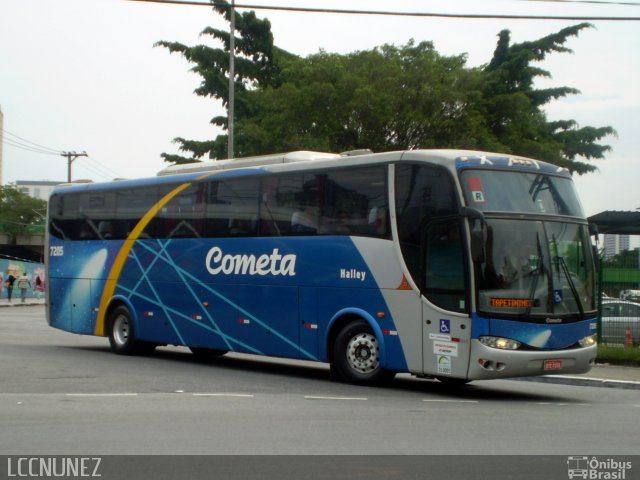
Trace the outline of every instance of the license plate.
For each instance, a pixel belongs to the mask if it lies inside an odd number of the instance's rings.
[[[545,371],[552,370],[561,370],[563,367],[563,361],[561,360],[545,360],[544,363],[544,369]]]

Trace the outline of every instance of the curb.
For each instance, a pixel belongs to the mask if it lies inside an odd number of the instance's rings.
[[[41,302],[40,303],[34,302],[27,302],[23,303],[19,301],[14,303],[15,302],[0,303],[0,308],[22,307],[31,306],[44,306],[45,304]]]
[[[640,390],[640,382],[634,381],[606,379],[589,377],[571,376],[563,376],[559,375],[557,376],[525,377],[517,380],[523,381],[536,382],[541,383],[560,384],[578,386],[600,387],[609,388],[615,388],[635,390]]]

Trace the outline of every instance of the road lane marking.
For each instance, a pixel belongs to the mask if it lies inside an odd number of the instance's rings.
[[[424,402],[437,403],[479,403],[478,401],[474,400],[461,400],[441,399],[425,399],[421,400]]]
[[[192,395],[196,397],[223,397],[244,398],[254,398],[254,394],[244,394],[224,393],[193,393]]]
[[[89,397],[119,397],[138,396],[138,393],[65,393],[66,396]]]
[[[343,397],[321,396],[316,396],[306,395],[305,394],[304,399],[309,400],[333,400],[340,401],[338,400],[353,401],[366,401],[369,399],[365,397]]]

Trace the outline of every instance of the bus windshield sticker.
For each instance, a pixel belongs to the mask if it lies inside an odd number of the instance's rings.
[[[468,181],[469,188],[471,192],[474,203],[485,203],[484,191],[480,177],[469,177],[467,181]]]
[[[531,299],[525,298],[490,298],[490,306],[497,308],[528,308],[532,306]]]

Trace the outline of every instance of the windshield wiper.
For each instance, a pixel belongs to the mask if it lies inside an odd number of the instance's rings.
[[[563,257],[556,257],[556,259],[562,267],[562,270],[569,284],[572,293],[575,299],[578,308],[582,317],[584,314],[584,309],[574,282],[571,276],[565,261]]]
[[[561,268],[569,284],[570,289],[573,295],[575,300],[581,316],[584,316],[584,308],[580,299],[580,297],[574,282],[572,278],[567,265],[563,257],[557,255],[557,244],[556,239],[554,234],[552,240],[554,244],[554,250],[556,254],[555,261],[563,268]]]
[[[543,254],[540,240],[538,231],[536,233],[536,238],[538,254],[538,257],[535,268],[529,274],[533,276],[529,293],[529,300],[528,305],[524,314],[525,318],[526,317],[530,316],[534,304],[538,280],[540,276],[543,272],[542,270],[543,266]]]

